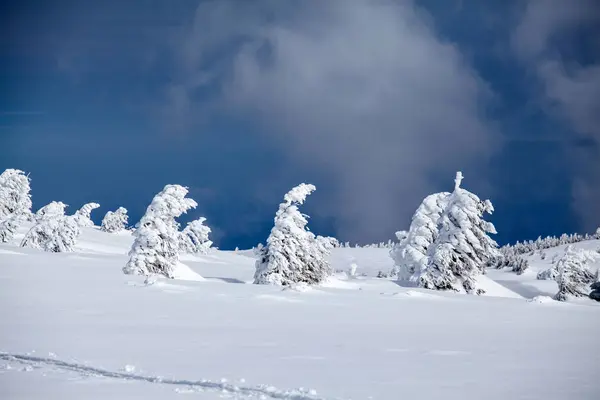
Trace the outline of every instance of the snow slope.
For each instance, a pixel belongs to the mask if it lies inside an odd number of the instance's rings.
[[[386,249],[335,249],[331,259],[335,269],[346,270],[351,262],[358,263],[358,278],[349,278],[341,273],[321,287],[301,290],[251,285],[254,261],[249,252],[215,251],[205,256],[182,256],[193,278],[200,274],[205,281],[160,279],[148,286],[143,278],[121,274],[132,239],[129,234],[115,235],[84,227],[77,253],[51,254],[17,247],[18,240],[0,246],[0,399],[104,399],[108,398],[181,399],[404,399],[594,399],[600,387],[594,356],[599,350],[595,332],[600,331],[600,305],[591,301],[572,304],[528,301],[505,286],[528,298],[555,290],[532,281],[531,276],[492,270],[485,279],[497,296],[479,297],[401,287],[389,280],[374,278],[378,271],[392,268]]]

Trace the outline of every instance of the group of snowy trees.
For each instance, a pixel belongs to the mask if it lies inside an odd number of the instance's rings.
[[[553,261],[552,267],[538,273],[537,278],[542,279],[555,280],[558,285],[558,292],[554,298],[560,301],[565,301],[570,297],[583,297],[587,296],[594,298],[594,289],[593,284],[598,281],[598,272],[594,273],[589,269],[589,263],[596,261],[600,257],[597,253],[582,249],[575,249],[573,246],[569,245],[562,256],[557,261]]]
[[[11,241],[20,225],[26,221],[33,223],[20,243],[20,247],[30,247],[52,252],[69,252],[73,251],[80,233],[80,228],[94,226],[90,213],[101,206],[97,203],[88,203],[84,205],[72,215],[65,215],[65,210],[68,205],[59,201],[54,201],[40,208],[34,215],[31,210],[32,206],[30,191],[30,178],[22,171],[14,169],[8,169],[0,175],[0,242],[6,242]],[[176,228],[168,233],[176,236],[176,251],[182,251],[192,253],[206,253],[212,244],[208,236],[211,230],[203,224],[205,217],[198,220],[190,222],[181,233],[176,229],[178,225],[173,222],[168,226]],[[148,230],[149,221],[158,227],[159,223],[152,218],[160,214],[172,213],[174,218],[178,215],[173,202],[163,201],[163,198],[172,194],[176,185],[168,185],[163,192],[163,196],[154,200],[147,212],[136,237],[144,237]],[[110,233],[117,233],[126,229],[128,221],[127,209],[120,207],[115,211],[108,211],[102,221],[100,230]],[[179,193],[181,189],[174,190]]]
[[[503,254],[510,255],[532,254],[537,250],[542,250],[563,245],[576,243],[588,240],[600,239],[600,228],[598,228],[594,235],[587,234],[583,235],[579,234],[562,234],[560,237],[550,236],[543,238],[540,236],[534,241],[531,240],[522,242],[517,241],[516,243],[511,245],[509,244],[500,248],[500,250]]]
[[[445,192],[433,194],[425,198],[414,214],[408,233],[401,231],[396,234],[400,242],[389,252],[395,264],[393,274],[400,280],[409,280],[420,287],[435,290],[448,290],[478,294],[485,292],[477,286],[477,276],[485,272],[486,265],[493,259],[499,256],[496,242],[487,235],[496,233],[493,224],[484,220],[483,215],[492,213],[494,209],[489,200],[481,200],[474,194],[460,187],[463,177],[462,172],[457,172],[455,180],[455,187],[452,193]]]

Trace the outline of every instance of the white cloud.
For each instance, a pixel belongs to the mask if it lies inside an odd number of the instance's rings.
[[[332,191],[322,213],[337,216],[341,235],[352,240],[391,237],[394,230],[404,228],[421,198],[432,190],[430,176],[441,172],[448,174],[448,189],[452,188],[453,170],[484,165],[490,152],[490,128],[481,111],[489,95],[486,86],[464,59],[456,46],[441,40],[435,33],[429,17],[411,2],[377,1],[332,1],[298,2],[293,9],[281,2],[262,2],[260,7],[225,1],[200,3],[192,26],[175,46],[179,52],[179,76],[171,90],[175,100],[169,104],[175,115],[193,118],[205,104],[190,108],[195,91],[218,82],[220,90],[219,104],[229,111],[249,115],[262,126],[265,136],[298,163],[315,166],[334,179],[335,185],[320,191]]]

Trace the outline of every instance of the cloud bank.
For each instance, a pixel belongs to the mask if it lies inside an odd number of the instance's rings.
[[[255,2],[209,1],[200,3],[193,19],[172,44],[177,76],[165,90],[164,114],[173,119],[171,126],[187,126],[204,113],[207,107],[245,117],[249,123],[260,124],[261,140],[267,140],[298,165],[330,177],[333,185],[321,189],[324,200],[317,213],[334,217],[339,235],[345,240],[388,239],[396,229],[404,229],[422,197],[436,189],[451,189],[455,169],[466,169],[466,186],[481,176],[491,151],[492,130],[485,116],[485,105],[491,95],[483,81],[465,60],[457,46],[438,37],[428,15],[412,3],[380,0],[353,2],[332,0],[320,2]],[[435,177],[447,177],[447,188],[435,187]]]

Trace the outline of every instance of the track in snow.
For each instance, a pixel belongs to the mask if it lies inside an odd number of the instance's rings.
[[[48,358],[19,354],[15,354],[0,352],[0,360],[17,362],[35,367],[49,366],[62,370],[66,370],[82,374],[105,378],[117,379],[178,386],[185,386],[191,388],[222,392],[227,392],[239,396],[243,396],[249,398],[267,398],[283,400],[326,400],[326,399],[300,389],[287,391],[279,390],[271,386],[266,385],[262,385],[254,387],[249,386],[245,387],[227,383],[204,380],[196,381],[181,379],[164,378],[156,376],[147,376],[124,372],[116,372],[77,363],[63,361],[52,358]]]

